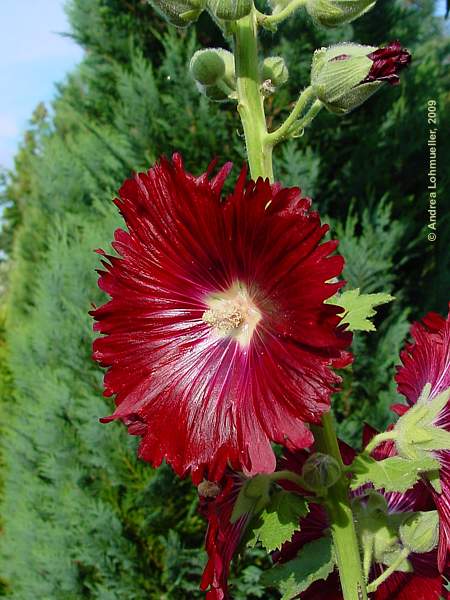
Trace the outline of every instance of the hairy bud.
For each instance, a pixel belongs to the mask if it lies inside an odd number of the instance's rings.
[[[334,485],[339,479],[341,475],[341,468],[338,462],[330,455],[320,453],[316,453],[309,457],[303,466],[302,473],[302,478],[310,489],[320,492]]]
[[[236,87],[234,57],[232,53],[222,48],[211,49],[199,50],[193,56],[190,63],[190,71],[195,81],[200,92],[213,101],[221,102],[236,98]]]
[[[221,487],[217,483],[206,480],[204,480],[199,484],[197,489],[199,496],[206,498],[215,498],[219,495],[221,491]]]
[[[411,57],[409,53],[401,47],[400,42],[392,42],[385,48],[378,49],[374,47],[348,43],[341,44],[318,50],[314,53],[311,72],[311,85],[318,99],[322,101],[328,110],[337,114],[345,114],[359,106],[386,83],[393,85],[399,83],[399,72],[409,64]]]
[[[206,7],[206,0],[149,0],[150,4],[171,24],[181,28],[186,27],[196,21],[201,13]]]
[[[281,86],[287,82],[289,75],[287,67],[285,62],[282,57],[267,57],[263,62],[261,69],[261,77],[264,82],[270,80],[271,84],[276,88]]]
[[[405,547],[416,553],[425,553],[430,551],[437,547],[439,536],[439,517],[437,511],[430,511],[415,513],[402,524],[399,531],[401,540]]]
[[[375,4],[377,0],[307,0],[306,8],[311,17],[319,24],[326,27],[334,27],[349,23],[369,11]]]
[[[249,14],[252,8],[252,0],[208,0],[207,4],[208,8],[215,17],[227,21],[232,21],[240,19]]]

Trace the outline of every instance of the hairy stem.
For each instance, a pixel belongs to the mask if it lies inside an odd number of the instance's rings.
[[[370,593],[375,592],[380,585],[385,581],[398,569],[405,559],[407,559],[410,553],[410,549],[404,548],[396,559],[379,577],[369,584],[367,588]]]
[[[267,143],[267,128],[262,96],[258,62],[257,30],[256,12],[254,8],[250,14],[236,22],[234,36],[234,48],[238,102],[238,110],[243,126],[251,177],[255,180],[259,177],[268,178],[273,182],[272,151],[272,146]]]
[[[330,522],[336,557],[343,594],[345,600],[367,600],[366,584],[362,568],[360,552],[352,511],[350,505],[348,483],[345,473],[338,482],[333,486],[329,490],[325,505]],[[316,442],[316,449],[332,456],[342,465],[342,459],[331,415],[328,413],[323,416],[322,427],[314,427],[314,435]]]

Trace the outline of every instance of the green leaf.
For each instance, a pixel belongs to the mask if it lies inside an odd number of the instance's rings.
[[[375,307],[389,302],[394,301],[394,297],[387,293],[361,294],[359,288],[352,290],[348,290],[327,300],[326,303],[336,305],[343,308],[343,312],[338,315],[341,317],[341,325],[347,325],[347,331],[375,331],[375,327],[369,319],[376,315]]]
[[[253,534],[251,538],[248,542],[248,546],[252,547],[259,541],[268,552],[281,548],[282,544],[291,539],[294,532],[300,529],[300,519],[308,514],[308,505],[305,499],[298,495],[283,490],[275,493],[272,497],[269,503],[259,515],[253,529]]]
[[[373,483],[375,488],[391,492],[395,491],[404,492],[413,487],[418,480],[421,473],[432,471],[439,467],[438,461],[429,457],[411,460],[397,456],[378,461],[363,453],[357,457],[351,465],[350,470],[353,474],[353,478],[351,484],[351,489],[356,489],[361,486],[368,483]]]
[[[431,384],[427,383],[424,387],[417,403],[398,419],[394,429],[397,433],[396,444],[399,454],[405,457],[414,459],[429,456],[431,451],[444,450],[450,450],[450,433],[444,429],[435,425],[434,422],[447,404],[450,397],[450,388],[442,392],[430,401]]]
[[[282,595],[282,600],[291,600],[306,590],[316,581],[321,579],[325,579],[332,573],[335,563],[332,546],[332,542],[330,537],[324,537],[304,545],[295,559],[276,567],[264,573],[262,577],[262,581],[265,585],[278,588]]]
[[[261,474],[247,480],[241,489],[233,509],[230,521],[233,523],[237,521],[242,515],[249,513],[258,513],[269,501],[269,492],[271,484],[270,476]]]

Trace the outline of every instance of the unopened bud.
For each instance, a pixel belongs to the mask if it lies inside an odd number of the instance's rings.
[[[437,511],[428,511],[415,513],[402,524],[399,531],[401,540],[404,545],[414,553],[425,553],[431,551],[437,546],[439,537],[439,517]]]
[[[306,8],[311,17],[319,24],[326,27],[334,27],[349,23],[369,11],[375,4],[377,0],[307,0],[306,4]]]
[[[281,86],[287,82],[289,75],[287,67],[285,62],[282,57],[267,57],[263,62],[261,69],[261,77],[264,82],[270,80],[271,84],[276,88]]]
[[[197,490],[199,495],[205,498],[216,498],[220,494],[221,490],[220,486],[217,483],[206,480],[203,480],[198,486]]]
[[[332,486],[338,481],[341,475],[341,468],[338,462],[330,455],[319,453],[315,453],[307,459],[303,466],[302,473],[302,477],[308,487],[319,492]]]
[[[249,14],[252,8],[252,0],[208,0],[207,3],[208,8],[215,17],[227,21],[231,21],[238,20]]]
[[[196,21],[201,13],[206,7],[206,0],[149,0],[150,4],[171,24],[181,28],[186,27]]]
[[[236,98],[236,84],[234,58],[233,53],[221,48],[196,51],[191,60],[190,67],[191,73],[196,81],[197,86],[200,92],[213,101],[221,102]]]
[[[196,51],[190,62],[190,70],[191,74],[196,81],[203,85],[214,85],[225,75],[226,67],[224,56],[224,54],[231,54],[225,50],[219,48],[217,49],[207,49]]]
[[[374,47],[348,43],[341,44],[318,50],[314,53],[311,74],[311,85],[317,97],[329,111],[339,114],[346,114],[363,103],[386,82],[394,85],[399,82],[399,71],[408,65],[411,59],[410,54],[402,48],[399,42],[392,42],[386,48],[378,49]]]

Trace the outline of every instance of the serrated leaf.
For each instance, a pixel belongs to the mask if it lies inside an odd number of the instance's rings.
[[[265,572],[262,577],[262,583],[268,586],[277,587],[282,595],[282,600],[290,600],[296,597],[301,593],[305,591],[316,581],[327,578],[333,571],[335,563],[332,546],[332,542],[330,537],[324,537],[304,545],[296,558],[286,563],[275,567],[269,571]]]
[[[353,474],[353,478],[351,482],[351,488],[354,490],[367,483],[372,483],[376,489],[383,489],[388,492],[405,492],[413,487],[418,480],[421,474],[429,471],[433,471],[440,466],[438,461],[430,457],[425,457],[418,459],[407,459],[397,456],[378,461],[363,453],[357,457],[351,465],[350,470]]]
[[[369,319],[376,315],[375,307],[389,302],[394,301],[394,297],[387,293],[361,294],[359,288],[352,290],[348,290],[327,300],[326,303],[336,305],[343,308],[343,312],[338,315],[341,317],[341,325],[347,325],[347,331],[375,331],[375,327]]]
[[[394,428],[397,433],[396,444],[399,454],[408,458],[418,458],[429,455],[430,451],[445,450],[450,450],[450,432],[433,424],[447,404],[450,397],[450,388],[441,392],[434,399],[429,400],[431,388],[431,384],[426,383],[416,404],[410,408],[398,420]]]
[[[253,529],[253,534],[251,538],[248,542],[248,546],[252,547],[259,541],[265,549],[269,552],[280,549],[283,544],[291,539],[294,532],[300,529],[300,519],[308,514],[308,505],[305,499],[296,494],[282,490],[274,494],[269,503],[259,515]]]

